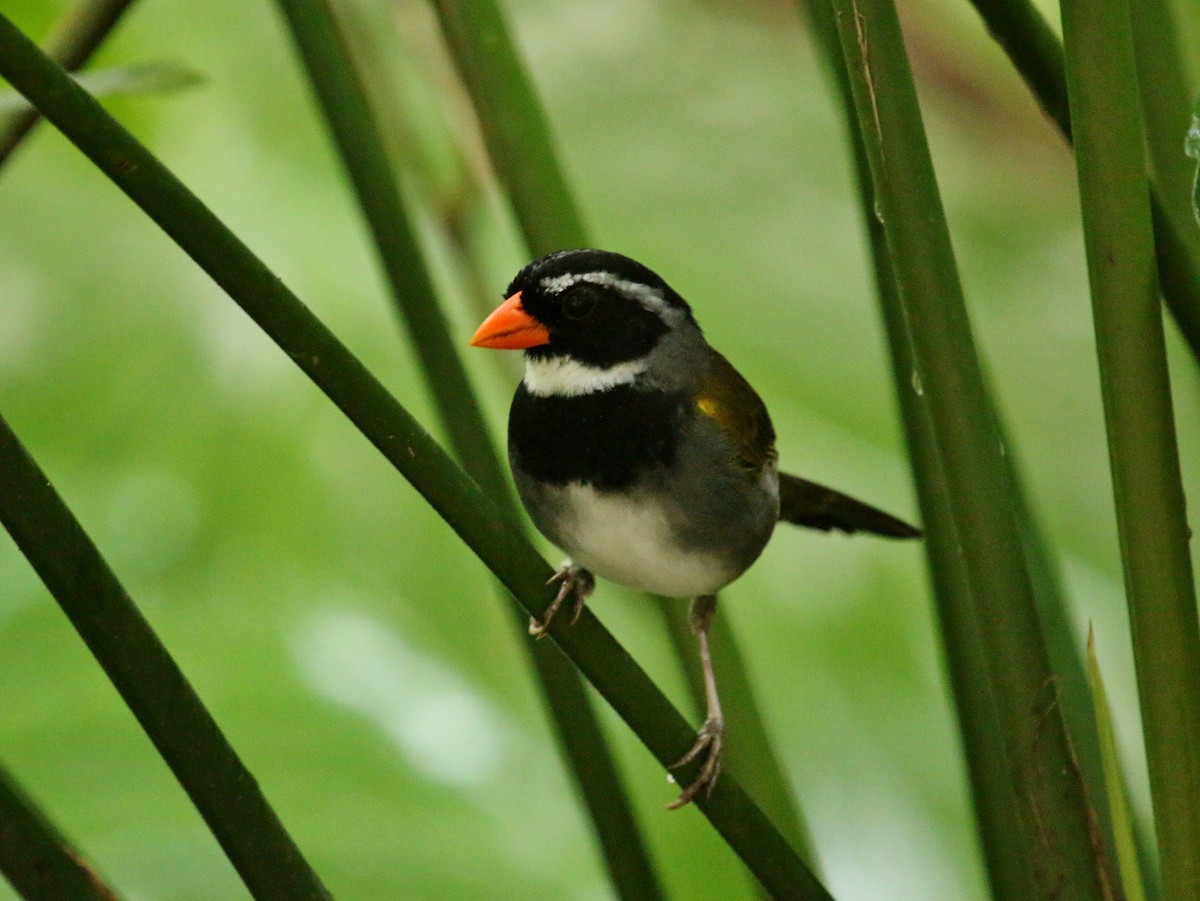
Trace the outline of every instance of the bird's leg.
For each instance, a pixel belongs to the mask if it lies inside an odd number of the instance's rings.
[[[542,620],[531,617],[529,627],[529,634],[539,639],[544,637],[554,617],[568,598],[573,598],[571,626],[577,622],[584,608],[587,599],[594,590],[595,580],[591,572],[568,559],[563,562],[546,584],[561,583],[555,598],[544,612]]]
[[[696,597],[690,609],[690,620],[691,626],[698,639],[705,687],[707,715],[692,747],[671,769],[683,766],[705,754],[704,762],[695,780],[684,789],[676,800],[668,805],[668,809],[677,809],[689,803],[703,790],[706,798],[711,792],[721,771],[724,725],[709,646],[709,628],[716,610],[717,600],[715,594]]]

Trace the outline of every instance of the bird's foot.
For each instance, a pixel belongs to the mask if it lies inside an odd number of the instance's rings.
[[[544,637],[553,619],[568,598],[572,599],[572,613],[570,624],[574,625],[580,617],[588,598],[594,590],[595,580],[590,571],[567,560],[559,568],[546,584],[561,583],[555,598],[544,612],[542,620],[531,617],[529,627],[529,634],[539,639]]]
[[[706,799],[711,794],[721,770],[724,729],[723,719],[716,717],[709,717],[703,724],[691,749],[681,758],[669,768],[673,770],[686,765],[697,759],[704,753],[704,762],[695,779],[684,789],[676,800],[667,805],[668,809],[678,809],[691,802],[703,791]]]

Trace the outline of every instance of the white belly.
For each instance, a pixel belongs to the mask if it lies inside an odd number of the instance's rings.
[[[632,497],[597,491],[590,486],[573,483],[557,490],[564,514],[556,540],[574,561],[599,576],[626,586],[671,597],[691,597],[714,593],[734,579],[738,573],[716,555],[679,547],[662,506],[645,495]]]

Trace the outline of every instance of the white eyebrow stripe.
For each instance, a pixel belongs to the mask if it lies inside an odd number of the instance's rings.
[[[570,357],[559,356],[541,359],[528,357],[523,382],[525,387],[531,394],[541,397],[551,396],[570,397],[594,393],[617,386],[631,384],[647,369],[647,363],[645,359],[619,363],[603,368],[581,363]]]
[[[583,273],[569,273],[554,277],[543,278],[540,282],[540,286],[547,294],[558,294],[576,284],[583,282],[614,289],[638,301],[646,308],[661,315],[671,310],[658,289],[642,283],[620,278],[605,270]]]

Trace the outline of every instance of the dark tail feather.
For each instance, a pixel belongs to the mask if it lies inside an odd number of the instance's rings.
[[[861,531],[896,538],[913,538],[922,536],[921,530],[876,508],[829,488],[798,477],[780,473],[780,520],[799,525],[826,531],[835,529],[850,533]]]

